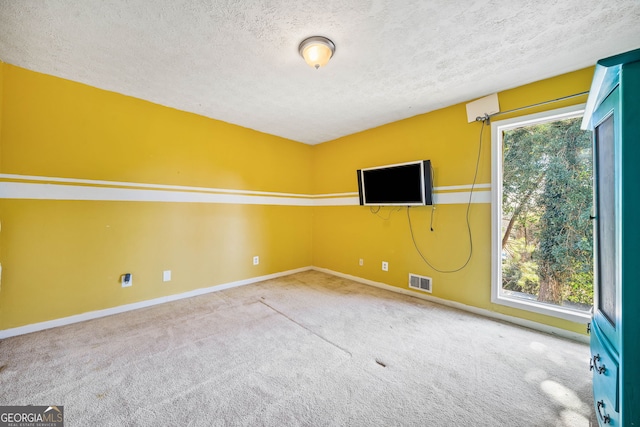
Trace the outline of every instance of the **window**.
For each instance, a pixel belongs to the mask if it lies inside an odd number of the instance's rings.
[[[593,161],[591,132],[579,129],[584,107],[580,105],[492,123],[492,302],[579,322],[589,319],[593,296],[593,236],[591,218],[593,199]]]

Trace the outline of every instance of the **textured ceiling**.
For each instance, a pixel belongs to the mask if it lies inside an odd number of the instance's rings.
[[[601,58],[640,47],[640,0],[460,0],[315,0],[66,0],[32,1],[0,0],[0,61],[139,98],[310,144],[315,144],[509,88],[589,66]],[[336,53],[328,65],[318,71],[307,66],[296,50],[300,41],[311,35],[325,35],[336,43]]]

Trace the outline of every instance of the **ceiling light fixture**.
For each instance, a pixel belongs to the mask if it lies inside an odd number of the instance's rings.
[[[335,45],[332,41],[325,37],[319,36],[313,36],[302,41],[299,46],[299,53],[309,65],[317,69],[327,64],[335,51]]]

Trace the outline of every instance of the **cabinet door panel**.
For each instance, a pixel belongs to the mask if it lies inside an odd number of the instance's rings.
[[[598,239],[597,276],[598,309],[606,318],[615,329],[616,326],[616,257],[615,224],[615,191],[611,191],[615,186],[615,168],[614,122],[615,118],[613,112],[595,128],[595,144],[597,160],[597,232]]]
[[[617,86],[602,103],[593,116],[595,124],[594,129],[594,139],[596,210],[596,220],[594,229],[595,245],[594,321],[617,352],[620,344],[619,324],[621,317],[620,292],[621,280],[621,218],[620,143],[619,90]]]

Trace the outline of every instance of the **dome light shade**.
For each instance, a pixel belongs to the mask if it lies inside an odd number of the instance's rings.
[[[299,53],[309,65],[317,69],[327,64],[335,51],[335,44],[330,40],[321,36],[313,36],[302,41],[299,46]]]

